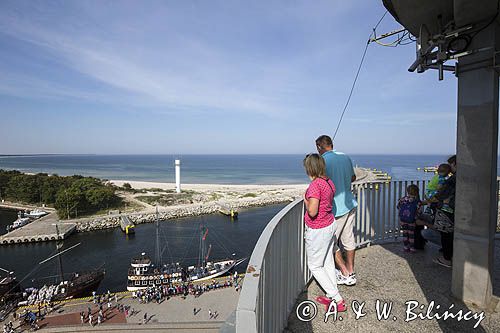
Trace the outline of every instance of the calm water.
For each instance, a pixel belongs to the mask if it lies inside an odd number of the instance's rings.
[[[14,157],[0,156],[0,169],[14,169],[34,173],[42,172],[51,174],[68,175],[78,174],[106,179],[155,181],[164,182],[174,182],[174,162],[176,158],[181,159],[181,178],[184,183],[248,184],[294,184],[307,182],[302,163],[303,155],[149,155],[53,155],[49,156],[18,156]],[[363,167],[376,168],[389,173],[396,180],[422,179],[428,177],[425,173],[416,170],[417,167],[434,166],[446,160],[447,156],[429,155],[352,155],[353,163]]]
[[[199,242],[199,225],[204,222],[209,228],[208,242],[212,244],[211,259],[221,259],[230,257],[233,252],[238,257],[249,257],[261,232],[270,220],[285,205],[275,205],[266,207],[241,210],[239,220],[233,223],[226,217],[218,215],[213,215],[160,222],[160,229],[163,257],[163,262],[179,262],[185,265],[191,265],[197,262]],[[106,274],[99,291],[111,290],[116,291],[126,289],[126,277],[131,258],[143,252],[148,253],[154,259],[155,247],[155,224],[143,224],[136,227],[136,235],[128,239],[119,228],[113,229],[72,235],[65,243],[65,249],[80,242],[82,244],[64,255],[64,271],[69,272],[95,268],[105,264]],[[0,246],[0,267],[15,271],[18,280],[23,279],[32,269],[34,273],[22,283],[24,287],[29,286],[31,277],[37,279],[58,274],[57,260],[43,265],[37,264],[55,252],[55,242],[40,243]],[[1,228],[5,228],[3,224],[11,223],[16,217],[16,212],[0,210]],[[237,269],[241,272],[245,270],[247,261]]]
[[[6,229],[7,225],[11,225],[10,224],[17,219],[17,212],[14,210],[8,210],[0,208],[0,235],[7,233]],[[3,259],[0,259],[0,264],[2,260]]]

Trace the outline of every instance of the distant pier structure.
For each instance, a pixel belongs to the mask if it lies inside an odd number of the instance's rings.
[[[76,230],[76,223],[65,222],[59,221],[55,212],[53,213],[34,221],[24,226],[14,230],[4,235],[0,236],[0,245],[14,244],[19,243],[38,242],[60,240],[67,238],[72,233]]]
[[[175,169],[176,187],[176,193],[180,193],[181,191],[180,174],[180,160],[176,159],[178,160],[175,160]]]
[[[231,207],[227,205],[222,203],[218,203],[219,209],[218,209],[220,213],[231,218],[232,219],[237,219],[238,217],[238,211]]]
[[[135,226],[133,222],[125,215],[122,215],[120,219],[120,226],[121,230],[127,234],[134,234],[135,232]]]

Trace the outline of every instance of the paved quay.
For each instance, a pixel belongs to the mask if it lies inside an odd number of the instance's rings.
[[[92,302],[92,297],[67,301],[56,307],[53,312],[45,316],[38,324],[43,332],[73,332],[77,331],[98,332],[144,331],[165,332],[174,330],[178,332],[191,332],[195,331],[206,332],[218,332],[225,320],[236,308],[239,294],[234,287],[227,287],[207,292],[197,297],[190,295],[186,297],[180,296],[174,296],[158,304],[152,301],[146,304],[141,304],[137,299],[133,299],[130,292],[123,292],[118,294],[118,303],[111,302],[112,307],[108,309],[104,301],[103,306],[104,321],[100,325],[96,325],[98,306]],[[80,315],[81,311],[87,312],[90,305],[93,316],[94,326],[90,326],[87,319],[82,325]],[[118,304],[131,307],[134,311],[134,315],[126,317],[124,313],[119,311],[116,306]],[[29,327],[19,327],[19,323],[16,323],[16,332],[29,332]],[[208,310],[217,314],[211,318]],[[144,314],[147,314],[147,319],[144,325]],[[32,311],[37,312],[36,307],[31,307]],[[196,314],[193,312],[196,307]]]
[[[33,242],[52,241],[57,239],[56,223],[59,230],[59,239],[65,239],[75,230],[76,224],[69,222],[59,221],[56,211],[51,213],[24,226],[14,230],[4,235],[0,236],[0,245],[5,245],[9,244]]]
[[[426,319],[417,319],[406,322],[407,301],[416,301],[425,308],[416,307],[412,312],[425,314],[432,300],[436,303],[431,313],[442,313],[447,310],[455,314],[462,309],[464,315],[467,311],[482,312],[471,305],[467,305],[453,298],[450,293],[451,269],[434,264],[431,260],[439,254],[439,247],[428,242],[425,250],[414,254],[402,252],[402,244],[398,242],[384,245],[375,245],[356,251],[356,263],[357,286],[339,286],[339,290],[348,305],[348,311],[341,314],[342,319],[333,320],[331,315],[325,324],[324,320],[326,311],[324,306],[318,305],[317,316],[312,321],[302,322],[297,317],[296,310],[299,303],[305,300],[314,301],[317,296],[324,295],[314,279],[306,291],[301,294],[288,319],[288,325],[285,332],[397,332],[500,332],[500,305],[484,313],[484,319],[476,329],[472,328],[478,320],[460,320],[450,318],[446,320]],[[495,248],[496,254],[493,287],[493,294],[500,297],[500,241],[496,240]],[[376,314],[376,300],[382,303],[392,304],[392,311],[387,320],[378,320]],[[356,320],[351,303],[356,300],[360,304],[365,302],[363,310],[366,315]]]

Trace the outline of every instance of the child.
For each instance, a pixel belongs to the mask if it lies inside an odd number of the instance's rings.
[[[431,180],[427,186],[425,193],[425,200],[427,201],[422,203],[423,205],[428,203],[429,204],[426,209],[425,213],[432,217],[433,217],[436,211],[437,205],[438,205],[436,201],[431,198],[438,192],[438,191],[442,186],[447,179],[451,172],[451,168],[449,164],[445,163],[439,165],[437,173]],[[445,211],[448,206],[446,202],[444,204]]]
[[[399,214],[401,229],[403,232],[403,240],[404,248],[405,252],[416,252],[415,247],[415,224],[417,216],[420,215],[421,205],[419,194],[419,188],[415,185],[412,184],[407,187],[407,195],[400,199],[397,205],[398,211],[399,209]]]
[[[348,310],[345,302],[340,295],[337,287],[335,266],[333,252],[335,241],[334,216],[332,212],[332,207],[335,191],[335,187],[333,183],[326,175],[326,169],[324,159],[318,154],[308,154],[304,160],[304,166],[307,174],[311,180],[310,184],[304,195],[304,202],[306,210],[304,218],[305,226],[305,243],[307,254],[307,259],[309,268],[317,282],[326,292],[326,296],[317,297],[316,301],[326,306],[328,311],[331,305],[336,306],[337,312],[342,312]]]
[[[440,164],[437,171],[437,174],[432,178],[427,186],[425,193],[426,195],[426,199],[429,199],[436,194],[439,189],[444,183],[448,177],[451,172],[451,168],[449,164],[445,163],[444,164]]]

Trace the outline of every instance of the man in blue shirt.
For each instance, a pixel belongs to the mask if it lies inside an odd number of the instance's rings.
[[[342,246],[346,253],[346,258],[345,262],[341,251],[338,245],[336,248],[335,257],[335,261],[339,269],[337,272],[337,284],[353,285],[356,284],[356,278],[354,270],[355,245],[354,230],[354,225],[357,202],[351,190],[351,185],[356,179],[351,159],[346,155],[333,149],[333,143],[331,138],[326,135],[322,135],[316,141],[316,148],[325,161],[327,175],[334,183],[336,192],[334,198],[333,208],[336,224],[336,242]]]

